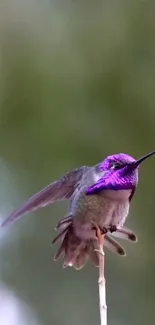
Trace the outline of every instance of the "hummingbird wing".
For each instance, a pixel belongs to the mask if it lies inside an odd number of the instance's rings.
[[[85,166],[83,166],[78,169],[73,170],[69,172],[61,178],[58,180],[50,184],[39,192],[34,195],[25,203],[18,209],[13,212],[2,224],[1,227],[2,227],[22,217],[22,215],[26,214],[31,211],[34,211],[38,209],[49,205],[57,201],[70,199],[70,198],[74,192],[78,185],[82,177],[91,167]]]

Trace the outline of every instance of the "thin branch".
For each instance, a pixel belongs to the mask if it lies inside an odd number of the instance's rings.
[[[98,282],[99,286],[99,298],[100,316],[100,324],[103,325],[107,325],[107,313],[106,296],[106,284],[104,272],[105,264],[105,254],[103,248],[103,246],[104,236],[102,242],[100,240],[99,249],[97,250],[99,253],[99,278]]]

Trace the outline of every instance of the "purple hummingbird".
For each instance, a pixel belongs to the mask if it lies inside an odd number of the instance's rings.
[[[104,245],[113,252],[117,253],[120,255],[125,255],[125,251],[119,243],[113,239],[113,236],[129,240],[133,242],[137,242],[137,237],[130,229],[123,227],[129,211],[129,207],[138,183],[138,169],[140,165],[144,160],[153,155],[154,151],[137,160],[126,154],[122,153],[109,156],[103,161],[93,167],[84,166],[69,172],[58,180],[52,183],[36,194],[31,197],[28,201],[15,211],[2,223],[2,227],[18,219],[23,215],[61,200],[70,200],[70,203],[68,215],[57,224],[56,229],[62,231],[54,238],[53,243],[60,242],[60,247],[54,259],[57,260],[62,255],[65,257],[63,267],[72,266],[76,269],[81,269],[86,263],[89,257],[97,267],[99,264],[99,256],[97,251],[94,250],[98,248],[98,236],[97,227],[104,236]]]

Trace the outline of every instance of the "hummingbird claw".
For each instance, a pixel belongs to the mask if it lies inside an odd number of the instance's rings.
[[[102,227],[100,230],[103,235],[105,235],[108,231],[109,230],[108,227]]]
[[[117,231],[117,229],[116,225],[111,225],[109,230],[111,233]]]
[[[108,231],[112,233],[113,232],[117,231],[117,227],[114,225],[109,225],[111,226],[103,227],[101,228],[101,232],[104,236]]]

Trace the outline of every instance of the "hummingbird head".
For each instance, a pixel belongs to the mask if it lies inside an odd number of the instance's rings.
[[[118,190],[134,190],[138,183],[138,170],[141,163],[145,160],[151,156],[155,154],[155,150],[137,160],[127,154],[121,153],[109,156],[100,164],[100,170],[104,171],[105,173],[102,185],[105,184],[105,188],[109,189]]]

